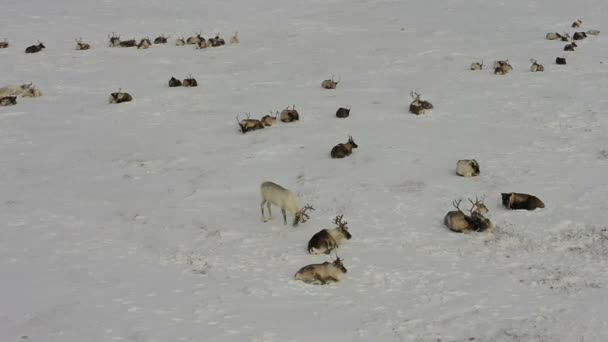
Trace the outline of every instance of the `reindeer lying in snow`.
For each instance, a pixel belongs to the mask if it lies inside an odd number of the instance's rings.
[[[0,88],[0,97],[9,96],[35,97],[43,96],[40,90],[39,90],[30,82],[29,84],[15,85],[11,85]]]
[[[520,193],[501,193],[503,206],[509,209],[515,210],[520,209],[533,210],[537,208],[544,208],[545,204],[537,197],[532,195]]]
[[[330,254],[330,252],[339,246],[344,239],[348,240],[352,237],[348,230],[347,221],[342,221],[343,215],[337,215],[333,222],[338,227],[330,229],[324,229],[313,235],[308,244],[308,249],[309,253],[314,255],[323,254]]]
[[[310,205],[306,205],[304,208],[300,209],[292,192],[275,183],[268,181],[264,181],[260,187],[262,200],[261,203],[261,207],[262,219],[267,222],[264,215],[264,206],[266,203],[269,214],[269,220],[271,217],[271,203],[281,208],[282,213],[284,220],[284,224],[286,224],[286,211],[294,215],[293,226],[297,226],[300,222],[304,223],[310,218],[306,211],[311,211],[315,209]]]
[[[472,205],[471,209],[469,209],[469,215],[465,214],[459,207],[461,200],[455,201],[454,200],[453,205],[457,210],[448,212],[444,218],[444,223],[451,231],[462,233],[467,233],[471,231],[481,232],[489,229],[491,230],[495,228],[492,222],[484,216],[489,211],[481,199],[481,201],[476,198],[475,202],[469,199]]]
[[[338,258],[331,263],[329,262],[325,262],[321,264],[313,264],[302,267],[293,277],[297,280],[301,280],[307,283],[321,285],[340,281],[343,275],[347,273],[347,269],[343,266],[342,259]]]

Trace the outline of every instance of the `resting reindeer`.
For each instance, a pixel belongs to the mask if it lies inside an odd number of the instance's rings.
[[[451,230],[455,232],[464,233],[475,231],[479,232],[495,228],[492,222],[484,216],[489,211],[481,199],[481,201],[476,198],[475,202],[469,199],[472,205],[471,209],[469,209],[469,215],[465,214],[459,207],[461,200],[455,201],[454,200],[453,205],[457,210],[448,212],[444,218],[444,224]]]
[[[76,46],[76,50],[88,50],[91,48],[90,44],[82,42],[82,38],[78,38],[80,39],[75,39],[77,45]]]
[[[201,41],[202,41],[206,40],[201,36],[202,32],[203,31],[198,31],[200,32],[196,33],[196,36],[192,36],[187,39],[186,42],[188,44],[197,44]]]
[[[263,129],[265,125],[262,121],[255,119],[250,119],[250,114],[246,112],[247,119],[243,119],[239,120],[239,116],[236,117],[238,123],[242,133],[244,134],[250,131],[258,130],[259,129]]]
[[[338,227],[330,229],[324,229],[313,235],[308,244],[308,249],[309,253],[314,255],[323,254],[330,254],[330,252],[339,246],[344,239],[348,240],[352,237],[348,230],[347,221],[342,221],[343,215],[337,215],[333,222]]]
[[[498,60],[494,62],[494,74],[500,75],[504,75],[512,71],[513,69],[508,60],[508,59],[504,60]]]
[[[287,123],[300,120],[299,119],[299,114],[297,110],[295,110],[295,106],[294,104],[290,110],[287,106],[286,109],[282,110],[280,114],[280,120],[283,122]]]
[[[9,47],[9,43],[5,38],[4,40],[0,42],[0,49],[7,48]]]
[[[141,39],[139,44],[137,45],[137,49],[148,49],[152,44],[149,38],[147,37],[142,39]]]
[[[273,116],[272,115],[272,111],[270,111],[270,115],[266,115],[261,118],[261,122],[262,122],[264,126],[272,126],[276,124],[276,121],[279,114],[277,110],[276,114]]]
[[[341,77],[338,81],[334,81],[333,74],[331,78],[332,79],[325,80],[321,83],[321,87],[324,89],[336,89],[337,85],[340,81]]]
[[[434,107],[429,101],[421,100],[420,98],[421,94],[416,93],[412,91],[411,90],[410,95],[414,100],[411,103],[409,107],[409,111],[414,114],[418,115],[423,114],[425,114],[427,110],[433,109]]]
[[[457,174],[464,177],[474,177],[479,175],[480,174],[480,170],[478,162],[474,159],[463,159],[465,160],[460,160],[457,162],[456,171]]]
[[[532,195],[520,193],[501,193],[503,206],[509,209],[516,210],[520,209],[533,210],[537,208],[544,208],[545,204],[537,197]]]
[[[302,267],[293,277],[297,280],[301,280],[307,283],[321,285],[333,282],[337,282],[341,280],[342,276],[347,273],[347,269],[343,266],[342,259],[338,258],[331,263],[329,262],[325,262],[321,264],[313,264]]]
[[[154,39],[154,44],[166,44],[168,41],[168,37],[170,36],[165,37],[164,34],[161,34],[160,36]]]
[[[358,146],[354,141],[351,135],[348,136],[349,139],[347,143],[341,143],[334,146],[330,152],[330,156],[333,158],[343,158],[352,154],[352,149],[354,148],[358,148]]]
[[[535,59],[531,59],[532,64],[533,63],[530,68],[530,71],[533,72],[542,72],[544,71],[544,67],[543,65],[538,63]]]
[[[119,91],[114,93],[111,93],[111,95],[109,99],[110,103],[116,104],[125,102],[129,102],[133,100],[133,98],[129,93],[123,92],[122,92],[120,88]]]
[[[0,96],[0,106],[5,106],[16,105],[17,103],[16,96],[3,96],[5,97]]]
[[[29,84],[15,85],[11,85],[0,88],[0,97],[11,95],[13,96],[32,97],[37,97],[42,96],[42,92],[30,83]]]
[[[286,212],[288,212],[294,216],[293,227],[297,226],[300,222],[305,223],[309,218],[307,211],[311,211],[315,209],[310,205],[306,205],[304,208],[300,209],[292,192],[277,184],[269,181],[264,181],[260,187],[262,200],[261,203],[261,207],[262,219],[266,222],[264,211],[264,206],[266,203],[269,214],[269,220],[272,216],[271,211],[271,203],[281,208],[282,213],[285,225],[287,221],[286,216]]]
[[[25,53],[36,53],[40,51],[45,48],[47,48],[39,41],[37,42],[40,44],[36,45],[32,45],[28,47],[25,49]]]
[[[233,44],[237,44],[239,43],[238,32],[237,30],[232,37],[230,39],[230,43]]]
[[[475,62],[470,65],[470,70],[482,70],[483,68],[483,61],[481,62]]]
[[[176,40],[176,46],[182,46],[186,45],[186,43],[183,37],[178,37]]]
[[[345,106],[347,107],[341,107],[337,110],[336,115],[336,117],[341,118],[345,118],[349,117],[350,111],[350,106]]]

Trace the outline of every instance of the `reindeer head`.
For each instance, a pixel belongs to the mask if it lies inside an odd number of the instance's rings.
[[[293,227],[297,226],[300,222],[304,223],[308,220],[310,219],[309,213],[308,212],[316,210],[309,204],[307,204],[294,215],[294,220]]]
[[[120,43],[120,36],[115,34],[116,33],[112,32],[112,36],[108,35],[108,37],[110,41],[110,46],[118,46]]]
[[[24,90],[25,90],[31,87],[32,87],[32,82],[28,83],[30,84],[23,84],[19,87]]]
[[[333,223],[337,225],[338,230],[343,234],[346,239],[351,239],[352,235],[349,233],[347,225],[349,223],[346,221],[342,221],[343,217],[343,213],[342,215],[339,215],[334,218]]]
[[[476,196],[475,202],[474,202],[470,199],[468,199],[472,206],[471,210],[469,210],[471,214],[476,213],[482,215],[483,215],[487,214],[489,210],[488,209],[485,205],[484,202],[484,196],[480,201]]]
[[[358,148],[358,146],[354,141],[351,135],[349,135],[348,138],[349,138],[347,144],[349,144],[353,147],[351,148]]]
[[[343,264],[343,259],[340,259],[336,253],[336,258],[333,262],[332,265],[340,270],[344,273],[347,273],[347,270]]]

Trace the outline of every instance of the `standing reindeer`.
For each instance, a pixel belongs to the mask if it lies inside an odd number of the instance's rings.
[[[280,119],[281,121],[286,123],[296,121],[300,120],[299,119],[299,114],[297,110],[295,110],[295,106],[294,104],[290,110],[287,106],[280,114]]]
[[[244,134],[250,131],[258,130],[259,129],[263,129],[265,125],[262,121],[255,119],[250,119],[250,114],[246,112],[247,119],[245,119],[239,120],[239,116],[236,117],[238,123],[242,133]]]
[[[352,237],[348,230],[347,221],[342,221],[343,215],[337,215],[333,222],[338,227],[331,229],[324,229],[313,235],[308,244],[308,249],[309,253],[314,255],[323,254],[330,254],[330,252],[339,246],[344,239],[348,240]]]
[[[429,101],[421,100],[420,97],[422,95],[412,91],[411,90],[410,95],[414,100],[410,103],[409,110],[412,113],[417,115],[424,114],[425,114],[427,110],[433,109],[435,107]]]
[[[453,205],[457,210],[448,212],[444,218],[444,224],[451,230],[455,232],[464,233],[475,231],[479,232],[494,228],[493,223],[483,215],[487,214],[488,210],[484,203],[476,198],[475,202],[469,199],[469,201],[472,205],[471,209],[469,209],[469,215],[465,214],[459,207],[461,200],[455,201],[454,200]]]
[[[354,142],[353,138],[349,134],[348,138],[348,142],[346,143],[341,143],[334,146],[330,152],[330,156],[333,158],[343,158],[352,154],[352,149],[354,148],[358,148],[358,145]]]
[[[43,44],[42,42],[38,41],[39,44],[37,45],[32,45],[30,46],[25,49],[25,53],[36,53],[40,51],[45,48],[46,48]]]
[[[322,285],[333,282],[338,282],[347,271],[342,262],[342,259],[338,258],[331,263],[329,262],[325,262],[321,264],[313,264],[302,267],[293,277],[297,280],[301,280],[307,283],[319,285]]]
[[[264,213],[264,206],[266,203],[269,214],[269,219],[272,218],[271,209],[271,203],[281,208],[282,214],[284,219],[284,223],[286,226],[286,211],[294,215],[293,226],[297,226],[300,222],[305,223],[309,218],[307,211],[311,211],[315,209],[310,205],[307,205],[300,209],[296,201],[295,196],[292,192],[277,184],[269,181],[266,181],[261,184],[260,188],[262,200],[261,203],[261,208],[262,218],[264,222],[267,222]]]
[[[88,50],[91,48],[90,44],[82,42],[82,38],[78,38],[80,39],[75,39],[76,43],[76,50]]]
[[[322,81],[321,86],[324,89],[336,89],[337,86],[341,79],[341,77],[338,81],[334,81],[334,79],[333,75],[332,75],[331,79],[326,80]]]

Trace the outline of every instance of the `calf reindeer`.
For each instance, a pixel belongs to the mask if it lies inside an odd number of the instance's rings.
[[[36,53],[40,51],[46,47],[39,41],[37,42],[40,44],[30,46],[25,49],[25,53]]]
[[[425,114],[427,110],[433,109],[434,107],[429,101],[421,100],[420,98],[421,94],[416,93],[412,91],[411,90],[410,95],[414,100],[410,103],[409,110],[412,113],[417,115],[424,114]]]
[[[272,126],[276,124],[276,121],[279,114],[278,111],[275,114],[275,116],[272,116],[272,111],[270,111],[270,115],[266,115],[261,118],[261,122],[262,122],[264,126]]]
[[[313,264],[302,267],[299,271],[295,273],[294,278],[310,284],[322,285],[340,281],[343,276],[347,271],[342,262],[344,260],[338,258],[331,263],[329,262],[325,262],[321,264]]]
[[[197,87],[198,85],[197,80],[193,78],[190,75],[189,77],[183,80],[182,85],[185,87]]]
[[[183,37],[178,37],[176,40],[176,46],[182,46],[186,45],[186,43]]]
[[[534,59],[531,59],[532,64],[533,63],[530,68],[530,71],[533,72],[542,72],[544,71],[544,67],[542,64],[536,63],[538,62]]]
[[[544,208],[545,204],[537,197],[532,195],[520,193],[501,193],[503,207],[514,210],[522,209],[529,210],[533,210],[537,208]]]
[[[494,62],[494,74],[500,75],[504,75],[507,74],[513,70],[512,66],[509,63],[508,59],[504,60],[498,60]]]
[[[90,44],[82,42],[82,38],[78,38],[80,39],[75,39],[76,43],[76,50],[88,50],[91,48]]]
[[[478,162],[474,159],[467,159],[463,160],[458,160],[456,168],[456,173],[461,176],[464,177],[474,177],[479,175],[480,174],[480,170]]]
[[[137,44],[137,49],[148,49],[152,44],[149,38],[147,37],[142,39],[141,39],[138,45]]]
[[[0,42],[0,49],[7,48],[9,47],[9,44],[7,40],[5,38],[4,40]]]
[[[262,200],[261,203],[261,208],[262,218],[265,223],[266,221],[264,213],[264,206],[266,203],[269,214],[269,219],[272,219],[271,208],[271,204],[280,207],[283,215],[285,226],[287,221],[286,216],[287,211],[294,216],[293,227],[297,226],[300,222],[305,223],[309,218],[309,214],[306,212],[314,210],[312,206],[307,204],[304,208],[300,209],[293,193],[287,189],[275,183],[268,181],[266,181],[261,184],[260,188]]]
[[[245,119],[239,120],[239,116],[237,115],[236,119],[242,133],[244,134],[250,131],[258,130],[259,129],[263,129],[265,125],[262,121],[255,119],[250,119],[250,117],[249,113],[246,113],[247,119]]]
[[[235,31],[234,35],[230,38],[230,44],[238,44],[240,42],[238,36],[238,31]]]
[[[467,233],[471,231],[481,232],[490,229],[491,231],[494,227],[493,223],[484,216],[487,214],[488,210],[484,203],[476,198],[475,202],[469,199],[469,201],[472,205],[471,209],[469,209],[469,215],[465,214],[459,207],[462,200],[454,201],[453,206],[458,210],[454,211],[449,211],[444,218],[444,224],[452,231],[462,233]]]
[[[154,44],[166,44],[168,41],[168,35],[166,38],[163,33],[160,36],[154,39]]]
[[[283,122],[287,123],[300,120],[299,119],[299,114],[297,110],[295,110],[295,106],[294,104],[290,110],[287,106],[287,108],[280,112],[280,120]]]
[[[358,148],[358,146],[354,141],[351,135],[348,136],[349,139],[347,143],[340,143],[333,147],[330,153],[331,158],[343,158],[352,154],[352,149],[354,148]]]
[[[350,109],[351,109],[350,106],[345,106],[347,107],[341,107],[337,110],[336,115],[336,117],[341,118],[345,118],[349,117]]]
[[[331,251],[339,247],[339,246],[344,239],[348,240],[352,237],[348,230],[347,221],[342,221],[343,215],[337,215],[333,222],[338,227],[330,229],[324,229],[313,235],[308,244],[308,249],[309,253],[314,255],[325,254],[330,254]]]
[[[180,87],[182,86],[182,82],[179,80],[173,77],[172,76],[168,83],[168,86],[171,87]]]
[[[470,70],[482,70],[483,68],[483,60],[480,64],[480,62],[475,62],[470,65]]]
[[[341,79],[341,77],[338,81],[334,81],[334,79],[333,75],[332,75],[331,79],[326,80],[322,81],[321,86],[324,89],[336,89],[337,86]]]
[[[3,96],[5,97],[0,97],[0,106],[7,106],[16,105],[17,103],[17,96]]]
[[[125,102],[129,102],[133,100],[132,96],[128,93],[124,92],[122,92],[120,88],[119,91],[114,93],[111,93],[110,99],[109,99],[112,104],[116,103],[116,104]]]

